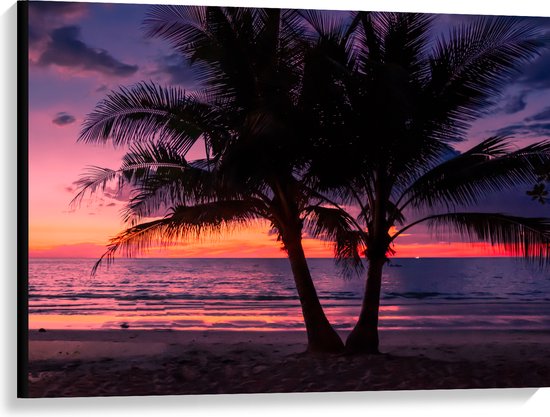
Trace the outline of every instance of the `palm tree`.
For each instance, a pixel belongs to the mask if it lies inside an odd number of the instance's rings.
[[[531,199],[540,203],[541,204],[545,204],[550,200],[548,196],[549,192],[547,186],[550,181],[550,163],[542,164],[535,168],[538,176],[536,185],[535,183],[532,189],[526,192],[527,195],[531,197]]]
[[[163,38],[194,64],[204,90],[190,94],[176,87],[162,87],[150,82],[111,92],[86,119],[79,140],[86,142],[111,142],[116,146],[131,144],[120,170],[93,167],[81,180],[77,201],[87,193],[101,190],[110,180],[118,180],[119,187],[131,186],[135,192],[126,207],[124,219],[130,226],[113,238],[102,259],[111,260],[120,249],[129,257],[157,242],[164,244],[232,228],[259,219],[266,219],[278,235],[288,256],[302,308],[310,351],[340,351],[343,343],[328,321],[319,302],[302,246],[302,234],[306,229],[329,239],[351,228],[350,218],[337,209],[325,206],[323,196],[311,188],[308,173],[313,145],[325,137],[311,132],[318,120],[311,117],[313,98],[316,104],[329,103],[329,97],[319,97],[304,87],[306,76],[314,76],[319,71],[306,65],[305,54],[314,54],[299,24],[300,16],[293,11],[179,6],[155,6],[144,21],[149,35]],[[205,160],[190,162],[185,159],[190,148],[201,140],[205,146]]]
[[[463,140],[471,123],[491,109],[500,92],[524,64],[535,57],[547,41],[527,22],[518,22],[510,18],[478,18],[470,24],[459,26],[435,40],[429,33],[435,17],[429,15],[355,12],[347,28],[336,27],[312,12],[303,12],[304,16],[316,31],[321,42],[330,44],[330,54],[324,58],[338,76],[347,104],[345,127],[340,142],[326,144],[324,150],[331,158],[315,158],[310,173],[327,186],[334,171],[338,174],[332,185],[342,200],[358,208],[356,236],[346,241],[356,246],[338,255],[359,257],[363,252],[369,264],[362,308],[357,322],[345,345],[352,352],[377,353],[379,348],[378,321],[382,272],[395,240],[411,227],[421,223],[427,224],[435,231],[451,231],[473,241],[480,240],[529,258],[548,259],[550,255],[550,219],[528,218],[507,214],[472,211],[488,193],[512,189],[518,185],[536,181],[536,167],[550,161],[550,142],[541,142],[514,151],[507,138],[491,137],[463,154],[456,155],[452,143]]]

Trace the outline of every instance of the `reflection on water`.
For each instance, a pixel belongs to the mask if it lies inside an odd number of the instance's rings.
[[[145,259],[119,260],[108,270],[102,269],[94,278],[89,275],[94,259],[30,259],[29,274],[30,328],[117,328],[126,323],[132,328],[155,329],[234,329],[261,330],[304,329],[301,313],[287,259]],[[465,258],[433,259],[400,259],[394,262],[401,266],[385,268],[380,323],[382,328],[438,328],[550,329],[550,275],[510,258]],[[344,280],[330,259],[310,259],[309,263],[321,301],[330,320],[338,329],[350,329],[359,311],[365,281],[359,278]]]

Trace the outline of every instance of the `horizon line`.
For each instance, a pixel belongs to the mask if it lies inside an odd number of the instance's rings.
[[[219,260],[228,259],[289,259],[286,257],[120,257],[115,260],[137,260],[160,259],[166,260],[171,259],[181,260],[186,259],[221,259]],[[492,255],[482,256],[476,255],[468,256],[470,255],[462,256],[421,256],[415,257],[411,256],[403,257],[394,257],[388,258],[388,260],[397,259],[439,259],[482,258],[517,258],[522,259],[526,258],[522,256],[505,254],[506,255]],[[57,256],[29,256],[28,259],[85,259],[98,260],[98,257],[75,257],[67,256],[63,257]],[[332,257],[318,257],[313,256],[309,257],[305,259],[335,259]]]

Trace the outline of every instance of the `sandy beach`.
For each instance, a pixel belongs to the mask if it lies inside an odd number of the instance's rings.
[[[384,331],[381,335],[381,355],[305,355],[305,333],[295,331],[249,332],[221,331],[150,331],[123,329],[88,331],[67,330],[29,331],[29,395],[33,397],[117,396],[138,395],[179,395],[184,394],[330,391],[442,389],[550,386],[550,333],[531,331],[462,331],[428,330]]]

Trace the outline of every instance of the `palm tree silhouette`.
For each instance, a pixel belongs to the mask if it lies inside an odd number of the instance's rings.
[[[428,35],[434,17],[412,14],[353,12],[349,25],[320,12],[249,9],[154,6],[145,22],[151,36],[161,36],[198,67],[197,74],[206,87],[202,92],[187,94],[180,89],[143,83],[111,93],[85,121],[80,141],[132,144],[118,171],[94,167],[81,181],[79,197],[105,186],[110,179],[118,179],[120,186],[131,185],[137,190],[127,207],[124,218],[131,226],[113,239],[103,259],[110,260],[120,249],[130,256],[156,242],[167,243],[266,218],[281,239],[290,261],[308,333],[308,349],[319,351],[338,351],[343,345],[323,313],[308,268],[301,242],[303,231],[335,242],[337,259],[360,269],[363,251],[368,261],[367,285],[360,316],[345,345],[352,351],[378,352],[378,316],[382,271],[393,242],[405,231],[419,223],[450,230],[472,239],[480,239],[528,257],[549,257],[550,227],[548,219],[534,219],[504,214],[467,211],[489,192],[502,190],[537,179],[534,167],[549,163],[549,143],[539,143],[514,151],[506,138],[492,137],[458,156],[451,145],[464,138],[469,125],[490,107],[498,93],[524,63],[535,57],[544,43],[535,29],[507,18],[481,19],[435,41]],[[204,140],[206,159],[190,162],[184,159],[191,146]],[[354,218],[342,210],[342,203],[359,206],[359,215]],[[314,39],[304,32],[303,20],[319,35]],[[166,217],[141,222],[167,211]]]
[[[166,244],[180,239],[193,238],[246,224],[257,219],[266,219],[278,235],[288,256],[302,308],[310,351],[339,351],[344,344],[328,322],[317,296],[302,246],[303,230],[330,238],[351,228],[351,218],[337,208],[326,207],[323,195],[314,189],[314,179],[308,172],[314,143],[324,140],[329,134],[319,129],[319,118],[313,117],[312,103],[320,104],[330,102],[330,93],[303,87],[312,84],[304,79],[317,77],[319,69],[309,65],[306,56],[315,56],[317,46],[311,45],[302,32],[301,16],[294,11],[180,6],[156,6],[148,13],[145,23],[149,35],[164,38],[186,58],[195,64],[204,89],[191,95],[176,87],[162,87],[151,82],[145,82],[110,93],[85,120],[79,140],[86,142],[111,142],[116,146],[131,144],[119,170],[93,167],[81,178],[76,202],[87,193],[101,190],[112,180],[118,180],[119,187],[131,186],[135,191],[125,210],[124,219],[130,226],[111,240],[107,251],[98,262],[111,260],[119,250],[130,256],[158,242]],[[185,158],[190,148],[203,140],[205,147],[205,159],[189,162]],[[164,217],[149,221],[142,221],[165,213]]]
[[[326,145],[323,150],[331,157],[315,158],[311,172],[325,184],[332,179],[334,191],[342,200],[359,208],[356,224],[360,224],[353,238],[346,236],[340,246],[354,245],[336,256],[352,256],[357,262],[363,252],[368,262],[367,282],[362,307],[357,323],[347,339],[346,348],[353,352],[377,353],[379,348],[378,319],[383,268],[396,238],[417,224],[426,223],[435,231],[450,231],[473,241],[480,240],[529,258],[548,259],[550,255],[550,219],[520,217],[507,214],[472,211],[489,193],[511,189],[518,185],[537,181],[536,167],[550,161],[550,142],[541,142],[514,151],[509,139],[492,136],[460,155],[452,147],[453,142],[463,140],[471,123],[491,109],[503,87],[517,74],[523,64],[533,59],[547,43],[535,27],[512,18],[478,18],[472,24],[458,26],[448,33],[435,39],[429,34],[435,16],[416,14],[357,12],[345,28],[335,26],[312,11],[302,13],[316,31],[320,41],[331,45],[325,63],[338,77],[348,108],[344,113],[347,118],[340,142]]]

